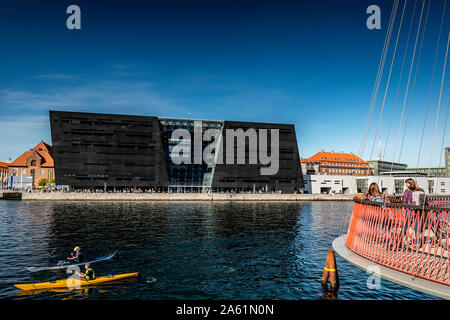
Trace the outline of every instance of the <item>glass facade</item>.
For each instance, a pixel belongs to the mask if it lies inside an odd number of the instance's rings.
[[[203,160],[203,154],[206,147],[213,141],[203,141],[203,136],[206,130],[211,129],[218,129],[221,135],[223,127],[223,122],[219,121],[196,121],[188,119],[172,119],[160,118],[161,138],[163,148],[164,158],[167,165],[167,170],[169,182],[169,190],[176,192],[204,192],[211,189],[216,161],[213,153],[213,159]],[[190,150],[190,154],[185,154],[181,153],[183,162],[179,164],[174,163],[172,158],[175,147],[184,147]],[[201,162],[195,159],[196,154],[193,146],[196,135],[200,137],[201,145],[201,155],[196,155],[202,157]],[[179,129],[183,129],[189,132],[189,137],[178,137],[175,131]]]
[[[357,186],[357,192],[360,193],[364,193],[367,189],[368,191],[368,179],[358,179],[356,180]]]
[[[404,190],[405,180],[403,179],[395,179],[394,182],[394,193],[397,194],[402,194]]]

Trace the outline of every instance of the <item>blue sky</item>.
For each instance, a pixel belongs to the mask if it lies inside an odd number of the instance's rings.
[[[309,157],[322,149],[358,153],[363,134],[393,1],[346,0],[342,1],[231,1],[219,0],[197,1],[192,0],[130,1],[19,1],[2,1],[0,13],[0,126],[3,140],[0,146],[0,161],[15,158],[42,140],[51,143],[48,110],[87,111],[91,112],[148,115],[183,118],[190,112],[192,118],[201,119],[254,121],[295,124],[301,157]],[[443,135],[449,96],[448,70],[444,84],[436,137],[433,145],[434,127],[448,33],[450,28],[450,2],[447,6],[431,95],[428,95],[444,0],[432,0],[420,60],[418,43],[406,105],[409,118],[400,160],[412,166],[416,165],[426,106],[430,105],[419,166],[438,166],[443,138],[445,146],[450,146],[449,134]],[[383,145],[387,141],[385,159],[391,161],[395,153],[397,162],[403,131],[397,135],[422,2],[417,1],[403,75],[400,80],[400,69],[415,1],[408,0],[379,132]],[[372,159],[378,154],[378,140],[374,138],[404,0],[401,0],[371,125],[363,158],[368,160],[374,140],[376,144]],[[81,30],[67,30],[66,25],[66,7],[75,3],[81,7]],[[381,8],[381,30],[369,30],[366,26],[366,8],[373,3]],[[386,139],[391,113],[393,117],[389,139]],[[414,90],[412,85],[418,60],[419,66]],[[392,113],[397,85],[399,87],[396,107]],[[428,5],[426,1],[423,19]],[[433,147],[431,163],[429,155]]]

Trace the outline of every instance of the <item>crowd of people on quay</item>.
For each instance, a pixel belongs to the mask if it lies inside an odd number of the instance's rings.
[[[105,190],[101,188],[91,188],[75,189],[71,189],[67,187],[55,187],[33,188],[29,187],[27,188],[4,188],[0,190],[16,192],[22,192],[31,193],[35,192],[40,193],[165,193],[166,191],[162,188],[145,189],[137,188],[127,188],[109,189]]]
[[[10,188],[8,187],[0,188],[0,191],[22,192],[29,193],[86,193],[90,194],[95,193],[99,194],[110,193],[115,193],[113,194],[122,193],[142,193],[146,194],[165,193],[179,193],[175,190],[171,190],[167,188],[141,188],[137,187],[113,188],[107,188],[105,191],[105,188],[84,188],[72,189],[66,186],[62,187],[53,187],[33,188],[29,187],[25,188]],[[238,193],[259,194],[263,193],[276,194],[281,194],[283,191],[266,191],[262,190],[248,191],[238,190],[230,189],[232,190],[222,191],[218,193],[228,193],[233,194]],[[202,192],[189,190],[187,191],[183,191],[183,193],[191,193]],[[303,195],[303,190],[295,190],[295,194],[299,193]],[[211,193],[210,189],[207,193]]]
[[[72,189],[66,186],[45,186],[47,187],[33,188],[30,187],[26,188],[18,188],[0,187],[0,191],[24,192],[29,193],[108,193],[143,193],[147,194],[156,193],[174,193],[174,190],[167,190],[167,188],[145,188],[145,189],[137,187],[113,188],[88,188]],[[405,180],[405,184],[406,188],[403,194],[402,201],[403,204],[414,205],[420,205],[420,197],[425,194],[424,190],[418,186],[416,182],[410,178]],[[378,202],[391,202],[390,197],[391,195],[385,192],[381,192],[378,184],[374,182],[370,184],[369,188],[365,191],[361,197],[363,199]],[[232,190],[226,193],[281,193],[281,191],[276,191],[262,192],[261,190],[241,192]],[[296,190],[295,194],[304,192]]]

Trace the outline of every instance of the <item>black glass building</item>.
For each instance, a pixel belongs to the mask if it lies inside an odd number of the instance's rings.
[[[50,111],[50,119],[56,184],[69,186],[75,189],[84,188],[120,189],[124,188],[159,189],[168,192],[239,192],[280,191],[284,193],[291,193],[304,186],[294,125],[244,122],[159,118],[146,116]],[[267,141],[266,152],[261,155],[275,156],[271,152],[276,146],[277,154],[277,170],[265,175],[262,169],[270,166],[266,162],[254,161],[264,150],[260,149],[262,141]],[[191,149],[190,153],[179,152],[183,161],[174,161],[173,153],[181,148]],[[246,136],[227,137],[229,132],[253,133]],[[272,144],[272,130],[277,132],[277,145]],[[216,134],[209,139],[203,138],[212,132]],[[267,140],[260,137],[262,133],[267,133]],[[178,132],[183,132],[185,136],[179,137]],[[215,142],[215,148],[210,147]]]

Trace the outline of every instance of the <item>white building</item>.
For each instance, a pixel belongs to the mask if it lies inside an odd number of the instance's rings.
[[[348,176],[326,175],[303,175],[305,187],[302,189],[304,193],[315,194],[327,193],[348,194],[362,193],[367,190],[370,184],[374,182],[378,184],[380,191],[390,194],[403,194],[406,187],[404,181],[411,177],[407,176],[402,177],[400,176]],[[437,194],[439,195],[450,194],[450,177],[412,177],[416,182],[427,194]]]
[[[9,176],[8,163],[2,162],[0,162],[0,189],[5,188],[8,186],[8,180]]]
[[[32,189],[33,187],[33,182],[34,178],[31,176],[11,176],[10,179],[10,188],[13,189]]]

